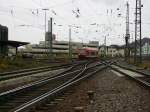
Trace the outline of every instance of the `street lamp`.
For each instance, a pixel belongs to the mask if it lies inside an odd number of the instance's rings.
[[[77,28],[81,28],[81,26],[72,25],[68,25],[69,27],[69,57],[72,61],[72,36],[71,38],[72,34],[72,29],[70,28],[74,27]]]

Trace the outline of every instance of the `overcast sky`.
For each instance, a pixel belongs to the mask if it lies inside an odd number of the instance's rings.
[[[126,5],[126,0],[0,0],[0,24],[4,25],[9,27],[9,40],[26,41],[32,43],[37,43],[40,41],[44,40],[44,13],[43,8],[48,8],[49,10],[47,13],[47,19],[53,16],[54,23],[53,30],[57,37],[55,38],[58,40],[68,40],[68,33],[69,29],[68,25],[79,26],[79,28],[72,27],[72,41],[81,41],[85,42],[92,41],[99,41],[102,45],[104,42],[104,37],[107,36],[107,45],[114,44],[123,44],[124,40],[123,36],[125,33],[125,27]],[[143,14],[142,15],[142,20],[143,24],[142,29],[143,33],[142,34],[143,37],[150,37],[150,11],[149,13],[150,0],[142,0],[142,3],[144,6],[142,10]],[[134,16],[135,8],[135,0],[129,0],[130,6],[130,19],[131,23],[133,23],[135,18]],[[134,24],[130,25],[131,37],[134,37]],[[121,14],[121,17],[118,17],[118,14]]]

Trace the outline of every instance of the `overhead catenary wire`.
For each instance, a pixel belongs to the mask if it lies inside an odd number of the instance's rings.
[[[67,24],[73,24],[75,23],[77,25],[82,26],[82,27],[79,32],[79,33],[75,35],[79,36],[81,31],[81,34],[85,34],[84,36],[88,35],[90,37],[94,35],[98,36],[101,35],[100,30],[102,33],[102,28],[107,34],[107,28],[103,28],[104,26],[100,24],[101,22],[99,21],[97,22],[97,18],[95,17],[101,17],[101,16],[105,17],[107,14],[97,10],[95,9],[97,8],[91,7],[90,11],[87,7],[91,6],[90,5],[88,1],[88,4],[86,4],[90,6],[85,6],[81,7],[78,2],[79,1],[74,1],[73,5],[75,6],[72,9],[76,9],[74,10],[81,13],[80,18],[74,18],[72,19],[76,19],[75,22],[70,19],[66,19],[66,17],[62,16],[58,10],[56,9],[59,7],[63,8],[64,7],[69,7],[72,5],[72,0],[69,0],[63,3],[53,4],[52,5],[47,7],[48,8],[50,8],[49,15],[55,18],[54,20],[57,25],[55,25],[55,27],[60,24],[61,24],[63,29],[69,25]],[[9,16],[12,16],[12,14],[14,15],[14,19],[17,19],[18,21],[23,23],[25,28],[28,27],[37,27],[37,29],[43,29],[43,26],[40,21],[42,21],[43,17],[42,18],[42,13],[41,9],[44,7],[47,2],[43,3],[45,2],[42,0],[32,0],[36,7],[30,8],[21,7],[17,6],[12,10],[11,9],[13,8],[9,7],[8,6],[9,10],[8,13],[10,13]],[[34,19],[32,20],[38,19],[38,22],[33,23],[32,22],[32,21],[25,20],[25,19],[21,17],[17,17],[16,15],[16,11],[20,13],[24,13],[28,18],[28,16],[32,18],[30,19]],[[112,24],[116,22],[115,21],[111,21],[111,25],[106,25],[105,23],[105,27],[109,27],[112,31],[110,32],[114,32],[115,28],[119,27],[116,24],[116,26]],[[95,26],[93,30],[91,26],[90,27],[91,21],[95,21],[100,25],[99,27]],[[116,16],[115,14],[117,13],[116,10],[110,8],[110,12],[113,12],[112,16]],[[85,13],[86,12],[82,9],[88,9],[88,13],[87,12]],[[91,17],[87,18],[89,14],[88,14],[90,12]],[[36,1],[41,1],[43,2],[42,5],[41,3]],[[90,20],[87,22],[85,22],[85,20]],[[99,13],[102,13],[102,15],[99,15]],[[85,3],[85,0],[81,0],[84,1]],[[70,8],[69,11],[71,11],[70,9],[72,8]],[[20,11],[18,10],[21,9]],[[77,10],[79,9],[80,11]],[[89,19],[92,18],[94,19]],[[17,22],[15,23],[18,24]],[[111,19],[110,17],[109,19]],[[37,23],[37,25],[35,24]],[[16,26],[18,25],[14,25]]]

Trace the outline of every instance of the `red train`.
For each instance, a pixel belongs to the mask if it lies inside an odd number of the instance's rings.
[[[94,48],[81,48],[83,49],[79,49],[78,52],[78,58],[81,59],[95,58],[99,57],[98,56],[98,49]]]

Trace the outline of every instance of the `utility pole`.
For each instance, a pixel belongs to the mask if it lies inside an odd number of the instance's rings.
[[[48,9],[44,8],[46,9],[41,9],[45,11],[45,42],[46,40],[46,34],[47,22],[47,11],[50,9]]]
[[[53,57],[53,19],[51,17],[50,20],[48,22],[48,36],[49,40],[48,38],[49,44],[49,58],[52,59]]]
[[[141,8],[144,6],[141,4],[141,0],[136,0],[136,5],[135,20],[135,44],[134,53],[135,51],[134,56],[134,61],[135,65],[137,62],[142,63],[142,44],[141,40],[142,38],[141,25]],[[136,50],[140,49],[139,50],[139,51]]]
[[[107,40],[105,35],[104,44],[104,48],[105,56],[106,58],[107,53],[107,49],[106,42]]]
[[[71,40],[72,42],[71,35],[71,26],[69,26],[69,57],[72,61],[72,43]]]
[[[41,10],[45,11],[45,55],[47,51],[46,49],[47,45],[46,47],[47,42],[46,44],[47,39],[46,41],[46,35],[47,23],[47,11],[50,10],[46,8]]]
[[[128,1],[126,5],[127,5],[126,19],[126,30],[125,43],[126,44],[125,49],[125,60],[127,61],[130,56],[130,48],[129,44],[130,34],[129,27],[130,29],[129,23],[130,25],[129,16],[129,4]]]

